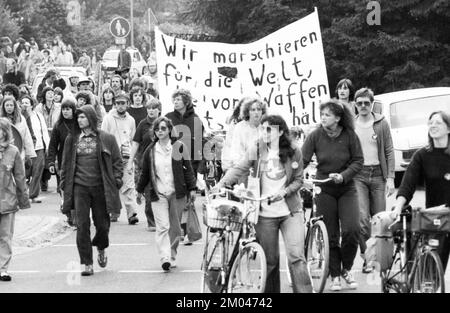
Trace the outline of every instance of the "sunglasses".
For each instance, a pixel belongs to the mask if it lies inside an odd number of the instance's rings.
[[[155,129],[155,131],[160,131],[164,132],[168,130],[168,127],[164,126],[162,126],[160,127]]]
[[[356,101],[356,106],[360,107],[364,105],[365,106],[370,106],[371,104],[371,102],[369,101],[358,101],[357,103]]]
[[[125,105],[128,103],[125,101],[116,101],[116,105]]]

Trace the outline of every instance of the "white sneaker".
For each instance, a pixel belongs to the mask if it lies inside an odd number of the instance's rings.
[[[350,289],[357,289],[358,285],[353,276],[351,272],[344,270],[342,274],[342,276],[344,280]]]
[[[339,277],[334,277],[331,282],[330,289],[332,291],[341,291],[342,289],[340,279]]]
[[[175,259],[171,259],[170,263],[170,265],[171,263],[170,268],[177,268],[176,260]]]

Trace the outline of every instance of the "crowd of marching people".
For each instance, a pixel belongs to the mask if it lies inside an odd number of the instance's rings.
[[[15,43],[11,45],[6,45],[0,48],[0,75],[1,83],[5,85],[11,83],[20,87],[22,85],[31,85],[37,74],[47,72],[47,70],[56,66],[65,66],[69,67],[76,66],[83,67],[89,74],[95,71],[96,67],[100,60],[99,56],[95,49],[89,51],[85,49],[81,51],[81,55],[78,56],[70,44],[64,43],[60,36],[56,36],[52,41],[42,43],[41,48],[32,36],[29,41],[19,37]]]
[[[359,248],[364,263],[362,271],[369,274],[374,269],[365,260],[366,241],[370,238],[370,218],[379,212],[386,210],[386,197],[394,194],[394,152],[389,125],[374,103],[374,94],[368,87],[357,90],[349,79],[343,79],[337,85],[334,99],[320,103],[320,124],[309,129],[289,128],[286,121],[257,96],[243,97],[227,121],[226,137],[214,138],[214,160],[206,160],[204,153],[205,141],[210,140],[200,119],[195,112],[191,93],[184,89],[174,90],[172,100],[173,110],[164,116],[157,91],[145,78],[118,71],[103,88],[99,96],[95,96],[93,82],[88,79],[74,82],[73,97],[64,98],[65,83],[54,70],[48,70],[39,89],[37,99],[12,82],[3,88],[0,112],[0,173],[7,183],[1,187],[8,199],[0,208],[0,279],[11,280],[7,270],[11,255],[11,239],[15,212],[40,202],[39,193],[46,190],[51,175],[56,175],[61,201],[61,210],[77,229],[77,244],[83,276],[94,275],[93,246],[98,249],[97,261],[101,268],[108,264],[107,252],[111,222],[117,222],[122,209],[130,225],[138,224],[138,205],[145,200],[145,215],[148,231],[155,232],[156,246],[162,269],[167,272],[177,266],[177,252],[180,242],[190,243],[186,236],[185,211],[196,199],[199,174],[203,174],[207,185],[214,185],[218,188],[247,182],[250,168],[256,167],[252,174],[259,179],[262,195],[269,195],[271,204],[262,201],[255,234],[267,257],[267,275],[266,292],[280,292],[279,230],[284,238],[294,292],[312,292],[304,252],[304,220],[300,190],[303,185],[304,170],[314,159],[318,179],[331,178],[331,182],[322,185],[322,190],[317,199],[317,213],[323,216],[329,235],[331,290],[339,292],[343,280],[349,288],[356,289],[358,285],[352,274],[353,265]],[[409,202],[422,176],[430,182],[426,187],[427,206],[450,203],[445,189],[450,185],[438,172],[449,168],[449,148],[450,118],[446,112],[434,112],[429,119],[429,146],[416,153],[400,187],[395,213]],[[447,263],[450,242],[447,235],[441,242],[439,252],[445,268]],[[92,241],[90,232],[90,211],[97,231]],[[11,144],[14,134],[21,140],[20,149]],[[87,65],[89,60],[85,55],[82,63]],[[68,53],[64,47],[59,55]],[[444,169],[434,169],[438,164]]]

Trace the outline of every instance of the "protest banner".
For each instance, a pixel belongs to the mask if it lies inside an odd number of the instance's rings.
[[[313,13],[255,42],[247,44],[231,44],[208,42],[190,42],[165,35],[156,27],[155,32],[158,72],[158,79],[160,99],[163,105],[163,114],[173,110],[171,96],[178,87],[190,90],[194,98],[195,111],[203,121],[206,128],[213,129],[221,129],[225,127],[226,118],[232,114],[234,108],[243,96],[258,94],[268,105],[268,114],[279,114],[284,117],[289,126],[306,125],[319,123],[319,103],[330,98],[318,13],[316,9]]]

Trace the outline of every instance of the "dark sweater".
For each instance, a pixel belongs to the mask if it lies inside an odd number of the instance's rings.
[[[91,136],[80,138],[77,146],[76,167],[75,171],[74,180],[75,184],[77,184],[88,187],[95,187],[100,186],[103,184],[101,171],[97,153],[97,149],[99,149],[96,136],[89,135]]]
[[[139,108],[135,108],[129,107],[127,111],[130,115],[134,118],[137,130],[139,123],[147,117],[147,110],[145,107]]]
[[[65,140],[69,134],[73,133],[75,125],[74,126],[75,121],[74,119],[70,120],[66,120],[64,119],[62,123],[55,125],[55,126],[51,134],[47,158],[47,163],[51,166],[55,166],[55,160],[57,160],[59,165],[59,169],[61,169],[62,161],[62,157],[64,148]]]
[[[306,138],[302,148],[304,167],[306,168],[310,162],[314,152],[317,158],[317,179],[323,179],[328,178],[330,173],[338,173],[343,176],[345,184],[351,182],[354,176],[362,169],[363,163],[363,155],[359,139],[353,130],[344,129],[338,137],[334,138],[330,138],[322,127],[315,130]]]
[[[445,149],[443,148],[436,148],[431,151],[427,151],[427,148],[422,148],[415,153],[405,173],[400,187],[397,194],[397,197],[402,196],[406,198],[408,203],[411,200],[418,184],[424,181],[425,185],[426,208],[437,206],[444,204],[450,204],[450,181],[445,179],[446,174],[450,175],[450,156],[444,153]]]
[[[26,83],[26,81],[24,73],[17,71],[17,74],[13,72],[11,73],[5,73],[3,76],[3,83],[4,85],[9,84],[13,84],[19,87],[21,85]]]
[[[150,145],[153,141],[154,137],[153,126],[154,119],[150,119],[148,116],[140,122],[136,130],[135,137],[134,135],[133,141],[139,143],[139,148],[136,156],[138,161],[138,164],[141,164],[142,156],[144,152]]]

